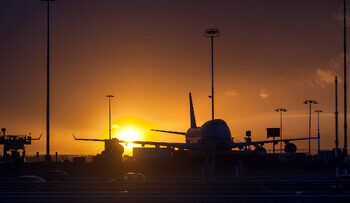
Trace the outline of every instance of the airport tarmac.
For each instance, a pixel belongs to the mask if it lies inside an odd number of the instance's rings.
[[[4,180],[0,182],[0,195],[2,202],[94,202],[127,201],[146,202],[144,201],[161,202],[170,201],[174,202],[195,201],[206,202],[229,201],[250,202],[254,201],[273,202],[279,202],[282,200],[288,202],[348,202],[350,199],[350,180],[340,181],[344,191],[340,193],[336,193],[331,189],[335,183],[333,178],[298,177],[290,178],[250,177],[243,180],[212,180],[208,181],[196,180],[189,180],[181,178],[158,178],[150,179],[144,182],[131,183],[111,182],[109,180],[93,178],[85,179],[76,179],[63,182],[51,182],[42,184],[32,185],[14,184]]]

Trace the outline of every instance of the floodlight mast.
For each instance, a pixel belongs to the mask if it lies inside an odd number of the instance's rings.
[[[280,141],[281,139],[280,146],[280,152],[281,154],[283,149],[283,145],[282,138],[283,140],[282,133],[282,127],[283,123],[282,118],[282,114],[283,112],[287,112],[289,110],[282,108],[278,108],[274,111],[279,112],[280,112]]]
[[[311,145],[311,108],[312,104],[317,104],[319,103],[315,100],[306,100],[305,99],[304,104],[309,104],[309,128],[308,143],[308,154],[310,157],[311,153],[310,147]]]
[[[211,90],[211,95],[209,97],[212,101],[212,120],[214,120],[214,37],[219,37],[220,33],[220,30],[216,28],[212,28],[214,29],[206,29],[205,32],[205,36],[211,39],[211,83],[212,81]]]
[[[205,36],[211,39],[211,95],[208,97],[211,98],[212,104],[212,120],[214,120],[214,37],[219,37],[220,32],[219,29],[215,28],[213,29],[206,29],[205,32]],[[213,144],[212,153],[212,173],[214,176],[215,172],[215,153],[214,146]],[[213,125],[212,132],[212,138],[214,137],[215,129],[215,125]],[[207,161],[207,156],[206,159]]]
[[[344,162],[344,175],[347,176],[348,174],[348,168],[347,164],[348,160],[347,139],[347,40],[346,36],[347,32],[346,33],[347,28],[346,21],[346,0],[343,0],[343,30],[344,28],[343,37],[343,47],[344,53],[343,51],[344,57],[344,146],[343,150]]]
[[[47,59],[46,63],[47,67],[46,86],[46,111],[46,151],[45,160],[47,161],[51,161],[50,148],[50,3],[56,0],[41,0],[47,2]]]

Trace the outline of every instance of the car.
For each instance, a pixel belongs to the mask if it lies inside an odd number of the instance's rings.
[[[127,172],[129,173],[126,173],[119,177],[111,180],[113,182],[144,182],[146,180],[146,176],[141,173]]]
[[[20,176],[15,178],[10,181],[13,183],[25,183],[23,184],[32,183],[37,184],[46,183],[46,182],[42,177],[33,175],[26,175],[24,176]]]
[[[45,171],[41,176],[47,181],[67,181],[68,177],[68,175],[65,171],[57,170],[48,170],[50,171]]]

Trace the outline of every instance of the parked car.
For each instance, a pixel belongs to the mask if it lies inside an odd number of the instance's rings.
[[[57,170],[51,170],[44,172],[41,176],[47,181],[67,181],[68,179],[68,175],[65,171]]]
[[[146,180],[146,176],[141,173],[127,172],[129,173],[126,173],[119,177],[111,180],[113,182],[144,182]]]
[[[42,178],[43,177],[32,175],[26,175],[24,176],[20,176],[12,179],[11,182],[14,183],[22,183],[29,184],[27,183],[39,184],[47,182]]]

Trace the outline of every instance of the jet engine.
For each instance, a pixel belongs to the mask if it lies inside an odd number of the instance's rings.
[[[265,155],[266,153],[266,149],[264,147],[260,146],[256,146],[255,150],[254,151],[259,155]]]
[[[286,143],[284,149],[285,152],[288,153],[295,153],[297,150],[297,148],[295,144],[291,143]]]

